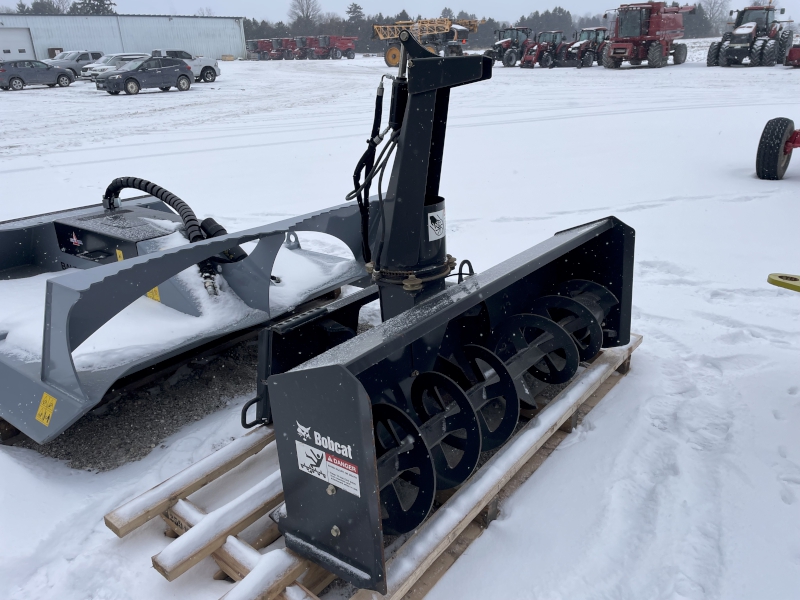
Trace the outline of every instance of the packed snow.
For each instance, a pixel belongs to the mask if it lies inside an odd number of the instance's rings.
[[[566,228],[613,214],[637,230],[633,330],[645,337],[629,372],[529,480],[502,505],[500,515],[432,590],[430,598],[795,599],[800,583],[800,296],[765,283],[768,272],[800,272],[797,230],[800,164],[791,165],[783,181],[758,181],[753,169],[762,126],[773,116],[797,117],[797,71],[786,68],[706,68],[700,43],[687,64],[663,68],[495,69],[493,80],[456,89],[452,95],[441,192],[448,202],[448,252],[483,270]],[[36,88],[0,94],[0,220],[95,203],[112,178],[131,174],[154,181],[183,197],[201,217],[213,217],[231,231],[338,204],[350,189],[353,166],[363,151],[379,76],[387,70],[380,57],[355,60],[227,63],[215,84],[195,84],[188,93],[145,91],[136,96],[109,96],[80,81],[65,89]],[[211,579],[216,567],[210,558],[170,584],[153,569],[149,559],[170,544],[158,519],[120,540],[102,524],[106,513],[242,434],[239,398],[227,408],[179,431],[144,459],[105,473],[80,472],[25,448],[0,446],[0,598],[60,600],[182,598],[217,600],[232,584]],[[278,469],[275,457],[261,452],[224,477],[224,485],[200,490],[191,499],[209,513]]]

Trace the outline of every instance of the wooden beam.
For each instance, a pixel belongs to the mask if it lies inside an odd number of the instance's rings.
[[[154,568],[168,580],[172,581],[224,545],[228,536],[236,535],[273,509],[283,501],[283,493],[280,472],[276,471],[245,493],[199,520],[197,524],[152,558]]]
[[[271,428],[260,426],[215,452],[118,508],[105,516],[105,525],[119,537],[125,536],[150,520],[158,516],[179,500],[186,497],[240,464],[249,457],[259,452],[274,440],[274,432]]]
[[[286,548],[282,548],[263,555],[251,573],[224,596],[224,600],[273,600],[277,598],[309,568],[309,562]]]
[[[537,419],[531,421],[460,488],[448,502],[447,510],[438,511],[403,545],[387,566],[387,593],[384,597],[373,591],[361,590],[353,596],[353,600],[401,599],[436,560],[457,538],[491,500],[543,445],[630,355],[641,342],[642,336],[632,335],[631,342],[625,347],[605,349],[599,357],[539,413]]]

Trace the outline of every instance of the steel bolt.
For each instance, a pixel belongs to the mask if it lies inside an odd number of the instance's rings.
[[[413,370],[411,374],[412,377],[415,377],[419,375],[419,371],[417,370]]]
[[[333,495],[336,493],[336,489],[334,485],[330,484],[329,485],[326,489],[327,494],[332,496]]]
[[[340,534],[341,533],[339,528],[337,527],[339,526],[334,525],[331,530],[331,535],[335,537],[338,537]]]

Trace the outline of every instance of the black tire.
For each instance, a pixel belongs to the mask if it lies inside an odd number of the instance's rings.
[[[793,44],[794,32],[788,29],[784,29],[780,34],[778,52],[778,57],[781,63]]]
[[[602,57],[602,63],[604,68],[611,69],[620,69],[622,61],[612,58],[608,48],[607,48]]]
[[[504,53],[502,62],[503,62],[504,67],[515,67],[517,60],[517,54],[515,49],[509,49]]]
[[[759,143],[756,162],[756,175],[763,180],[782,180],[791,158],[791,151],[787,155],[784,151],[786,142],[795,130],[793,121],[787,118],[777,118],[769,120],[762,133]]]
[[[107,90],[107,93],[110,95],[115,95],[115,96],[120,94],[120,91],[113,91]]]
[[[207,67],[201,71],[201,78],[203,82],[208,83],[213,83],[216,79],[216,73],[214,69],[210,67]]]
[[[665,62],[663,54],[663,49],[660,42],[654,42],[648,47],[647,56],[648,67],[653,68],[659,68],[663,67]]]
[[[719,57],[721,42],[717,41],[711,43],[708,50],[707,59],[707,66],[712,67],[719,66]]]
[[[15,77],[9,80],[9,89],[13,91],[21,91],[24,87],[24,82],[19,77]]]
[[[492,65],[493,67],[496,62],[496,58],[495,54],[493,50],[488,50],[484,51],[484,56],[490,58],[492,61]]]
[[[59,87],[68,87],[72,82],[70,78],[65,74],[60,74],[62,75],[59,75],[56,82]]]
[[[170,87],[168,86],[164,87],[160,87],[159,89],[163,92],[168,92],[170,89]]]
[[[334,48],[332,52],[332,58],[337,60],[342,58],[343,54],[342,53],[338,48]]]
[[[592,67],[595,59],[594,52],[590,51],[586,51],[580,61],[580,66],[585,67]]]
[[[130,79],[125,82],[124,88],[126,95],[134,95],[138,94],[140,90],[140,86],[138,82],[134,79]]]
[[[177,86],[178,91],[184,92],[189,90],[191,86],[191,83],[188,77],[183,75],[178,78],[177,82]]]
[[[761,66],[768,67],[774,67],[777,61],[778,43],[774,40],[768,40],[762,49]]]
[[[566,66],[567,64],[566,50],[566,46],[563,46],[559,51],[554,62],[554,66],[561,67]]]
[[[764,44],[762,40],[756,40],[751,48],[749,57],[750,59],[749,66],[754,67],[761,66],[762,62],[762,53]]]
[[[355,58],[355,53],[353,49],[348,49],[346,52],[346,58],[349,60],[351,60]]]
[[[688,50],[686,44],[677,43],[673,45],[674,52],[673,57],[673,61],[675,65],[683,64],[686,60],[688,55]]]
[[[542,68],[548,68],[548,69],[553,67],[554,61],[553,56],[549,52],[543,54],[540,58],[539,63]]]
[[[718,59],[719,66],[724,67],[731,67],[731,60],[728,56],[729,45],[730,45],[729,41],[725,40],[720,46],[719,54]]]

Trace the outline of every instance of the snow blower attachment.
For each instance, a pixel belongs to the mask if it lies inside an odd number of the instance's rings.
[[[462,262],[458,283],[446,283],[457,261],[446,253],[445,199],[438,194],[451,88],[491,78],[492,58],[477,56],[442,58],[430,53],[403,31],[399,75],[393,79],[387,143],[364,180],[381,177],[391,153],[397,152],[385,198],[378,184],[378,202],[362,203],[372,216],[380,214],[377,226],[371,218],[368,243],[374,258],[367,267],[378,287],[383,323],[285,373],[270,376],[266,384],[275,430],[285,502],[278,524],[289,548],[359,587],[386,593],[385,535],[405,534],[417,528],[432,512],[436,491],[456,488],[476,472],[483,453],[498,448],[514,434],[523,409],[537,409],[536,392],[549,384],[564,384],[602,348],[629,343],[635,231],[612,216],[567,230],[484,272],[473,275],[471,266]],[[379,144],[374,127],[370,147]]]

